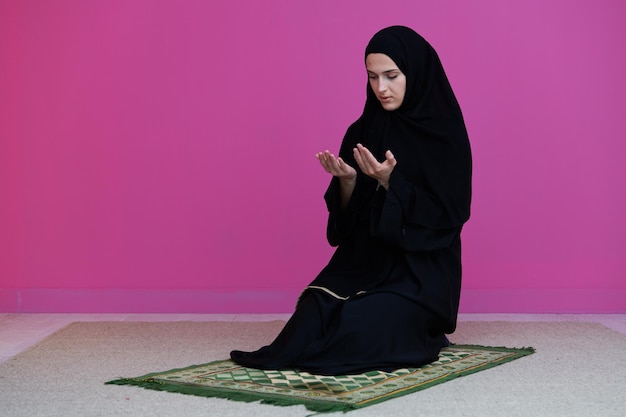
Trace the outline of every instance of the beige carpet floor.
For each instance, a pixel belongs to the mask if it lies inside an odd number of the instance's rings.
[[[227,358],[230,349],[253,349],[272,340],[284,322],[248,322],[108,322],[76,323],[62,329],[26,351],[0,364],[0,415],[4,417],[145,416],[222,416],[304,416],[312,414],[302,406],[281,407],[145,390],[137,387],[103,385],[107,381],[120,377],[133,376]],[[626,336],[595,323],[541,322],[462,322],[451,340],[457,343],[515,347],[532,346],[538,350],[535,354],[498,367],[451,381],[416,393],[350,412],[349,416],[474,416],[478,417],[589,416],[624,417],[626,410]]]

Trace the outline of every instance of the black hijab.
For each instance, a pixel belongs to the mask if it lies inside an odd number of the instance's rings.
[[[348,130],[339,154],[352,166],[357,167],[351,151],[358,142],[370,149],[378,160],[383,161],[385,150],[391,150],[398,162],[392,174],[392,185],[389,192],[394,192],[393,177],[401,175],[412,185],[416,200],[422,203],[406,215],[411,222],[433,229],[460,227],[469,218],[471,194],[471,156],[469,142],[461,110],[436,52],[427,41],[411,29],[403,26],[393,26],[380,31],[373,36],[365,50],[365,57],[371,53],[381,53],[390,57],[406,77],[406,91],[402,104],[397,110],[388,111],[383,108],[368,82],[366,104],[362,115]],[[359,180],[370,186],[356,187],[355,192],[369,194],[372,184],[359,170]]]

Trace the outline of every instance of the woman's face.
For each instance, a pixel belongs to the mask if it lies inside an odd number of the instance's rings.
[[[390,111],[398,109],[402,105],[406,90],[406,77],[390,57],[381,53],[372,53],[367,55],[366,60],[366,69],[368,74],[369,82],[371,88],[385,110]]]

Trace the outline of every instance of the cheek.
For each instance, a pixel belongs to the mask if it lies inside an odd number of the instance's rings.
[[[404,100],[406,92],[406,81],[399,86],[399,94],[402,98]]]
[[[406,77],[403,77],[401,81],[401,87],[404,93],[406,90]]]

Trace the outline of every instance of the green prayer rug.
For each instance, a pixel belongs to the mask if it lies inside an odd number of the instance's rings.
[[[229,359],[131,378],[123,378],[107,382],[107,384],[134,385],[150,389],[209,397],[217,397],[249,402],[256,401],[276,405],[292,405],[301,404],[311,411],[324,412],[353,410],[411,393],[466,375],[484,370],[525,356],[535,352],[532,348],[514,349],[502,347],[489,347],[469,345],[452,345],[442,350],[437,361],[419,368],[399,369],[393,372],[373,371],[361,374],[337,376],[321,376],[295,370],[259,370],[240,366]]]

